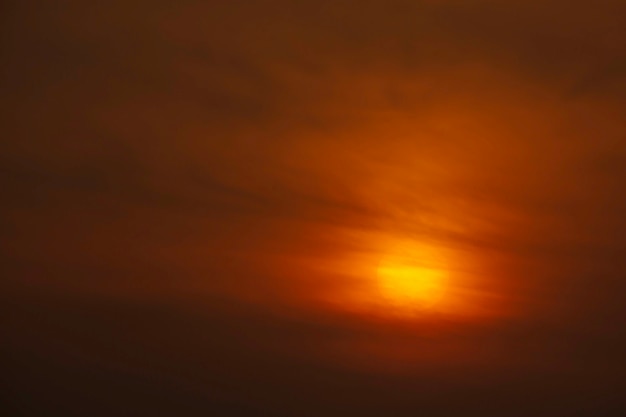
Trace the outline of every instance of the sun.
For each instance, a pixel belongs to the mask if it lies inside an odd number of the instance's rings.
[[[381,267],[378,271],[381,290],[386,297],[396,304],[418,307],[426,307],[438,301],[441,297],[444,291],[444,273],[440,271],[418,267],[397,265]]]
[[[390,255],[381,260],[377,270],[378,286],[382,297],[390,304],[394,306],[412,310],[421,310],[431,308],[440,302],[446,292],[447,274],[446,270],[433,264],[432,260],[425,256],[423,251],[419,253],[413,253],[404,251],[404,253]]]

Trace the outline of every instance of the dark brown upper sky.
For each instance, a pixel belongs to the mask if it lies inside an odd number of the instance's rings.
[[[626,411],[626,328],[626,3],[621,0],[414,0],[46,1],[5,1],[1,7],[1,64],[0,219],[3,392],[7,416],[482,416],[622,416]]]

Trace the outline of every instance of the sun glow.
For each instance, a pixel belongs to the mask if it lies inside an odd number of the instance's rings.
[[[387,256],[382,259],[377,270],[378,286],[381,295],[388,304],[408,310],[422,310],[432,308],[441,301],[446,292],[448,273],[442,266],[436,254],[422,248],[412,246],[402,248],[396,253]]]
[[[380,281],[381,292],[386,298],[394,304],[410,307],[421,308],[429,307],[441,299],[445,291],[445,272],[441,271],[430,269],[404,265],[390,265],[379,268],[378,273]]]
[[[398,238],[391,236],[372,235],[362,239],[370,243],[369,250],[355,253],[335,263],[315,263],[316,268],[323,267],[323,274],[337,274],[337,283],[341,283],[322,295],[323,301],[343,310],[365,313],[373,316],[400,319],[423,319],[443,316],[480,320],[502,314],[502,307],[495,291],[488,291],[482,284],[481,278],[488,275],[476,260],[463,251],[440,242],[426,240],[420,241],[408,238]]]

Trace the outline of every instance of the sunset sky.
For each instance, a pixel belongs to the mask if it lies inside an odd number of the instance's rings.
[[[87,417],[149,416],[396,417],[614,417],[626,415],[626,2],[622,0],[197,0],[13,1],[0,5],[0,83],[2,139],[0,143],[0,314],[1,416]]]

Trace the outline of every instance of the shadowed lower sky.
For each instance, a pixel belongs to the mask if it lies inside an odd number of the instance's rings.
[[[1,68],[0,217],[2,340],[2,406],[9,416],[538,416],[621,416],[626,410],[626,329],[626,3],[621,1],[363,0],[137,1],[90,2],[10,1],[2,5],[0,39]]]

